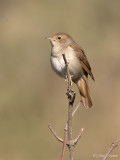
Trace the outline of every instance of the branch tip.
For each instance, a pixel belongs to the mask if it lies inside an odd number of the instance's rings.
[[[80,139],[84,130],[84,128],[81,128],[81,130],[78,136],[77,137],[74,141],[74,147]]]
[[[51,132],[58,141],[63,143],[63,142],[62,138],[59,137],[53,129],[50,124],[48,126]]]

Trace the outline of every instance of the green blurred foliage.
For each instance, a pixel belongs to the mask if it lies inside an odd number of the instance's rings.
[[[44,37],[51,35],[57,32],[65,32],[71,35],[77,43],[83,47],[89,60],[96,80],[94,84],[90,78],[89,83],[94,103],[93,109],[87,110],[81,106],[73,119],[73,133],[75,138],[82,126],[85,130],[84,133],[79,143],[76,147],[75,152],[76,159],[97,159],[92,155],[97,154],[104,154],[107,150],[112,142],[118,139],[120,134],[119,116],[120,110],[120,36],[120,1],[106,0],[85,0],[63,0],[60,1],[56,0],[28,0],[0,0],[0,160],[32,160],[45,159],[47,160],[60,159],[62,147],[51,134],[47,126],[50,122],[56,131],[62,138],[63,134],[63,129],[67,119],[67,99],[65,94],[67,85],[65,81],[59,77],[52,71],[50,63],[50,51],[51,47],[49,42]],[[120,145],[111,154],[119,156],[114,159],[118,160],[120,155]],[[77,93],[75,105],[79,102],[79,95],[75,85],[74,88]],[[68,150],[66,152],[65,158],[68,159]]]

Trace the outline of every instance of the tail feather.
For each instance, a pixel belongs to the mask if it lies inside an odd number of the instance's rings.
[[[85,76],[81,78],[77,81],[77,85],[80,93],[81,101],[84,107],[88,108],[89,106],[89,108],[92,107],[92,101],[89,91],[88,84],[88,80],[86,76]]]

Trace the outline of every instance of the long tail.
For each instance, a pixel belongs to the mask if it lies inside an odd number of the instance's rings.
[[[88,83],[88,78],[85,76],[81,78],[77,81],[77,84],[79,91],[81,99],[81,101],[84,107],[88,108],[89,106],[89,108],[92,107],[92,100],[89,92]]]

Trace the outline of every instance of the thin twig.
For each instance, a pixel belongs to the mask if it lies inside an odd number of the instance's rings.
[[[72,139],[73,139],[72,134],[72,105],[69,104],[68,111],[68,141],[70,145],[69,146],[70,156],[70,160],[74,160],[74,147],[71,143]]]
[[[74,144],[75,146],[81,137],[84,130],[84,128],[82,128],[79,134],[75,140]]]
[[[57,140],[63,143],[62,137],[61,139],[52,128],[50,124],[48,126],[50,130]]]
[[[64,160],[65,149],[67,142],[67,125],[64,129],[64,139],[63,144],[62,153],[61,160]]]
[[[117,147],[119,142],[120,142],[120,139],[118,140],[117,141],[112,143],[109,149],[105,155],[103,159],[104,160],[108,159],[107,158],[115,147]]]
[[[79,102],[79,103],[75,109],[74,110],[72,114],[73,117],[74,115],[78,109],[80,105],[81,102]]]

